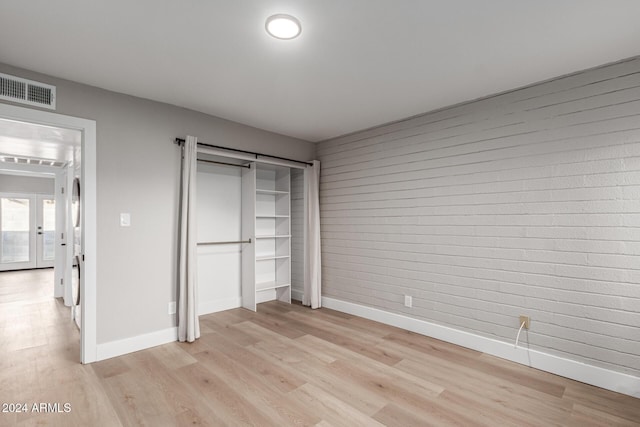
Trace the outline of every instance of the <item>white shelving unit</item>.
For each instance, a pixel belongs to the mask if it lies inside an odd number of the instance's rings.
[[[291,302],[291,233],[290,202],[290,170],[285,167],[252,163],[250,168],[243,173],[242,182],[243,211],[242,228],[243,240],[251,239],[252,243],[243,249],[242,260],[242,307],[255,311],[258,303],[276,299],[289,303]]]

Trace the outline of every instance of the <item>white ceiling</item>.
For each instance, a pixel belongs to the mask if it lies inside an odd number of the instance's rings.
[[[318,141],[541,80],[640,54],[640,0],[405,0],[111,0],[1,0],[0,61],[9,64],[124,93],[178,105],[261,128],[312,141]],[[264,19],[275,13],[291,13],[299,18],[304,28],[300,38],[286,42],[270,38],[264,31]]]
[[[0,119],[0,161],[14,162],[13,157],[52,161],[64,163],[73,159],[75,148],[80,147],[82,135],[80,131],[3,119]]]

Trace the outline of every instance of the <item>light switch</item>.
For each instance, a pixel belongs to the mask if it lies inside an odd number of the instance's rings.
[[[130,213],[121,213],[120,216],[120,223],[121,227],[129,227],[131,224],[131,218]]]

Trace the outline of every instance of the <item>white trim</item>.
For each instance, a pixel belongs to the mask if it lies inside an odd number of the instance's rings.
[[[307,166],[297,162],[277,159],[270,159],[267,155],[263,155],[268,158],[261,157],[258,158],[255,156],[243,153],[235,153],[220,149],[198,146],[196,151],[200,153],[235,159],[240,160],[245,160],[249,162],[253,162],[299,169],[305,169]]]
[[[241,297],[233,297],[231,298],[221,299],[203,302],[199,302],[198,307],[198,315],[204,315],[227,310],[241,307]]]
[[[62,167],[58,167],[45,165],[27,164],[19,164],[3,162],[0,162],[0,173],[8,175],[43,177],[50,178],[56,175],[59,171],[63,169]]]
[[[75,260],[75,245],[76,245],[74,221],[72,217],[72,184],[74,180],[74,168],[72,164],[65,165],[64,184],[65,189],[70,189],[66,193],[64,199],[64,207],[66,220],[64,234],[65,232],[65,245],[64,249],[65,253],[64,278],[65,282],[63,288],[63,299],[65,306],[72,307],[76,305],[73,299],[73,264]],[[72,319],[76,320],[76,324],[81,321],[82,315],[82,310],[79,311],[80,315],[79,320],[76,314],[75,308],[72,312]],[[82,331],[81,323],[78,325]]]
[[[66,183],[66,167],[60,169],[55,173],[54,190],[54,195],[56,202],[56,227],[54,273],[54,291],[53,293],[55,298],[60,298],[64,296],[64,285],[66,262],[66,239],[67,235],[65,227],[67,217],[66,212],[66,205],[67,195],[63,193]]]
[[[44,111],[14,106],[0,103],[0,118],[64,128],[80,130],[82,134],[83,202],[82,201],[83,241],[85,259],[84,263],[82,289],[82,307],[81,352],[80,359],[82,363],[90,363],[97,360],[97,322],[96,318],[97,258],[97,196],[96,173],[97,154],[96,121]]]
[[[523,347],[514,348],[513,344],[504,342],[402,315],[328,297],[322,297],[322,303],[324,307],[376,321],[472,349],[495,356],[568,378],[606,389],[640,398],[640,378],[630,375],[606,369]]]
[[[302,290],[296,289],[295,290],[292,286],[291,291],[291,296],[293,300],[302,301],[303,299],[304,292]]]
[[[255,299],[255,303],[258,304],[275,300],[277,299],[276,289],[267,289],[265,290],[257,290],[256,293]]]
[[[97,357],[96,361],[99,361],[123,355],[142,350],[161,345],[177,341],[177,327],[173,327],[150,333],[135,336],[119,340],[98,344],[96,353]]]

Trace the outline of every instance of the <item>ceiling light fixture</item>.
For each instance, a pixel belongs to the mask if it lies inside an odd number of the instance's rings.
[[[299,36],[302,30],[300,22],[298,19],[290,15],[284,14],[275,14],[266,19],[265,30],[272,36],[279,39],[288,40],[293,39]]]

